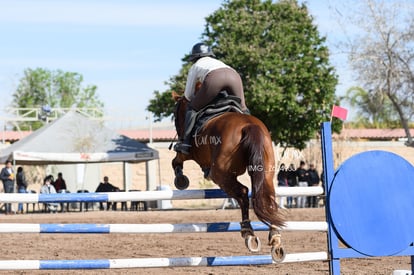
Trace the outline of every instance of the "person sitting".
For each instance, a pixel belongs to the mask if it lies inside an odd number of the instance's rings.
[[[43,185],[40,190],[40,193],[43,194],[54,194],[57,192],[52,184],[53,182],[53,177],[54,176],[50,175],[44,178]],[[48,203],[46,204],[47,210],[53,213],[56,213],[59,204],[57,203]]]
[[[116,187],[110,183],[109,184],[109,180],[108,176],[104,176],[103,181],[98,186],[95,192],[118,192],[120,189],[117,187]],[[109,210],[111,207],[112,205],[112,210],[116,210],[116,203],[107,202],[107,205],[106,210]],[[100,210],[104,210],[103,203],[104,202],[100,202]]]
[[[52,183],[57,193],[58,191],[58,193],[62,190],[66,190],[67,188],[65,180],[64,181],[63,176],[61,172],[58,173],[58,178]]]
[[[67,193],[67,186],[65,180],[63,179],[63,175],[60,171],[58,174],[58,178],[52,183],[55,188],[56,192],[59,193]],[[60,203],[61,208],[61,212],[64,212],[64,203]],[[66,206],[67,211],[69,211],[69,203],[67,203]]]
[[[225,91],[230,95],[240,98],[243,113],[249,114],[249,111],[245,104],[244,91],[241,77],[236,70],[216,58],[211,48],[206,43],[198,43],[193,46],[189,59],[193,64],[189,70],[184,95],[186,99],[190,102],[186,111],[184,127],[185,127],[184,134],[179,143],[175,144],[174,151],[189,155],[189,150],[191,146],[191,133],[196,121],[196,117],[199,111],[213,100],[221,91]],[[198,91],[199,83],[201,85]]]

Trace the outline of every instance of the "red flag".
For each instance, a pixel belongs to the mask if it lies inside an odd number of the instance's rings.
[[[348,110],[339,106],[334,105],[332,109],[331,117],[336,117],[344,121],[347,117]]]

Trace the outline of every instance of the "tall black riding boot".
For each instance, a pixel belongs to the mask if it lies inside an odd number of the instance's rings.
[[[181,143],[177,143],[174,147],[174,150],[188,155],[189,154],[189,150],[191,147],[191,133],[196,121],[196,117],[198,112],[194,110],[190,107],[189,106],[186,112],[184,127],[185,127],[184,132],[183,138]]]

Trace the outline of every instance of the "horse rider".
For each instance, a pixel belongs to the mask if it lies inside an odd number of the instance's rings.
[[[231,67],[216,58],[211,48],[206,43],[198,43],[193,46],[189,59],[193,64],[189,70],[184,95],[189,102],[185,117],[184,132],[181,142],[177,143],[174,147],[175,151],[185,154],[189,154],[189,150],[191,147],[191,131],[195,124],[196,117],[199,111],[214,99],[220,92],[225,90],[229,95],[233,95],[239,97],[241,101],[241,105],[243,113],[249,113],[245,103],[242,81],[240,75]],[[196,86],[201,83],[201,87],[196,92]]]

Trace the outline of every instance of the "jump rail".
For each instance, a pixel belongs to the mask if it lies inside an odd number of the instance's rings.
[[[135,201],[171,200],[205,199],[220,199],[228,198],[228,195],[220,189],[204,189],[200,190],[170,190],[148,191],[117,192],[99,193],[70,193],[48,194],[39,194],[7,193],[0,193],[0,202],[7,203],[36,203],[65,202],[112,202]],[[323,188],[318,186],[319,187],[282,187],[277,189],[277,196],[310,196],[323,194]]]
[[[270,255],[255,255],[251,256],[240,256],[218,257],[191,257],[169,258],[145,258],[123,259],[78,260],[20,260],[0,261],[0,270],[38,270],[61,269],[109,269],[132,268],[171,267],[206,266],[229,266],[252,265],[265,265],[274,264]],[[287,254],[283,263],[287,263],[313,261],[320,261],[327,260],[327,252],[309,252],[307,253],[297,253]]]
[[[0,223],[0,233],[74,233],[78,234],[85,233],[101,233],[105,234],[114,233],[198,233],[203,232],[207,233],[228,232],[240,232],[240,223],[236,222],[222,222],[218,223],[198,223],[168,224],[33,224],[11,223]],[[285,231],[327,231],[327,222],[309,222],[291,221],[286,223],[286,227],[281,230]],[[261,222],[252,222],[251,225],[255,231],[267,231],[269,230],[267,226]]]

